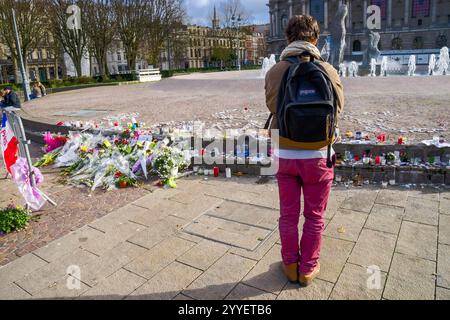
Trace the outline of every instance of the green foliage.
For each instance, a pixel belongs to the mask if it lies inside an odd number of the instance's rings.
[[[213,47],[213,52],[211,58],[214,61],[221,61],[225,64],[232,62],[235,58],[236,55],[231,48],[219,47],[215,47],[214,49]]]
[[[4,84],[0,84],[0,90],[2,90],[6,87],[8,87],[8,86],[13,88],[13,90],[17,92],[18,91],[22,89],[20,88],[22,88],[20,84],[17,84],[8,83]]]
[[[30,215],[28,213],[25,209],[18,207],[10,206],[5,209],[0,210],[0,232],[4,233],[8,233],[19,230],[24,229],[27,225],[30,219]]]
[[[161,72],[162,78],[168,78],[173,76],[175,72],[174,70],[162,70]]]

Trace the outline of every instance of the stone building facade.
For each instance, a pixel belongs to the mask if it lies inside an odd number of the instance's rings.
[[[55,55],[52,47],[43,45],[29,53],[27,57],[28,76],[31,81],[39,80],[42,81],[46,81],[62,77],[65,72],[65,65],[61,55]],[[21,82],[19,70],[15,70],[11,55],[5,45],[0,44],[0,83],[8,83],[15,82],[17,76]]]
[[[270,0],[268,5],[270,14],[270,34],[268,40],[268,53],[280,54],[286,44],[284,37],[284,30],[290,17],[297,14],[309,14],[315,16],[321,25],[322,35],[318,46],[323,45],[326,39],[330,34],[334,16],[340,3],[346,3],[350,9],[346,20],[347,32],[345,55],[346,59],[358,60],[362,58],[362,52],[368,47],[367,26],[367,18],[371,15],[366,13],[368,6],[377,4],[381,9],[381,29],[375,31],[379,32],[381,36],[379,47],[382,52],[386,54],[402,53],[407,54],[411,53],[430,52],[444,46],[450,46],[450,0]]]

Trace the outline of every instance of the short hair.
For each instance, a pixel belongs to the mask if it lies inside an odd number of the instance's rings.
[[[4,91],[8,90],[12,91],[13,90],[11,86],[7,86],[3,89]]]
[[[318,21],[314,17],[307,15],[294,15],[289,21],[285,32],[288,42],[291,43],[295,41],[305,41],[312,42],[318,40],[320,36],[320,27]]]

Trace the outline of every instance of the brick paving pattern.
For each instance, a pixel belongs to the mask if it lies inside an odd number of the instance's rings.
[[[208,180],[192,177],[180,181],[178,190],[159,190],[142,196],[128,204],[101,217],[102,212],[86,225],[0,268],[0,298],[13,299],[205,299],[428,299],[450,299],[450,241],[448,237],[450,225],[448,205],[450,194],[448,190],[427,189],[415,190],[396,189],[380,190],[373,187],[354,188],[334,187],[327,214],[321,261],[322,273],[312,286],[304,288],[288,283],[281,271],[279,236],[276,223],[278,210],[277,187],[273,181],[263,185],[256,184],[254,178],[212,179]],[[107,202],[113,195],[98,201]]]

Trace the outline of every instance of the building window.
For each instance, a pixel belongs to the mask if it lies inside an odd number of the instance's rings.
[[[355,40],[353,43],[353,52],[360,52],[361,50],[361,42],[359,40]]]
[[[441,47],[447,46],[447,37],[443,34],[442,34],[437,37],[436,42],[438,48],[443,48]]]
[[[281,29],[284,31],[286,29],[288,21],[288,19],[287,15],[283,15],[281,19]]]
[[[387,0],[371,0],[371,4],[379,6],[381,10],[381,15],[382,19],[386,19],[387,11]]]
[[[418,19],[418,26],[422,26],[423,22],[423,20],[422,19]]]
[[[392,40],[392,50],[401,50],[403,46],[402,39],[398,37],[397,37]]]
[[[423,38],[421,37],[416,37],[413,41],[413,49],[423,49]]]
[[[117,52],[117,60],[120,61],[122,60],[121,53],[119,52]]]
[[[413,0],[412,7],[412,17],[428,17],[430,14],[430,0]]]
[[[319,23],[323,23],[324,21],[324,0],[311,0],[310,3],[310,15],[316,18],[316,19]]]

